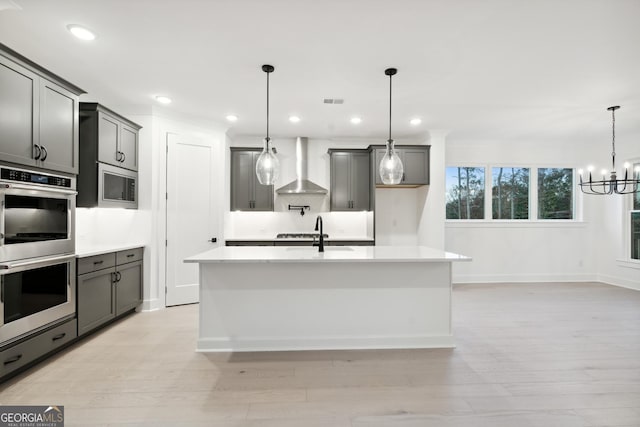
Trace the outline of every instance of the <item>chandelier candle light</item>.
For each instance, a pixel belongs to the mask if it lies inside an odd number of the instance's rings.
[[[379,172],[383,183],[387,185],[395,185],[401,182],[404,172],[402,162],[394,148],[394,141],[391,136],[391,120],[392,116],[391,112],[392,108],[392,76],[397,73],[397,69],[393,68],[389,68],[385,70],[385,75],[389,75],[389,138],[386,144],[386,151],[381,161],[379,168]]]
[[[267,116],[266,137],[264,140],[264,147],[262,152],[256,162],[256,173],[259,183],[263,185],[273,185],[278,179],[280,170],[278,158],[274,154],[269,135],[269,74],[274,71],[274,66],[266,64],[262,66],[262,70],[267,74]]]
[[[579,185],[583,193],[597,195],[622,194],[629,194],[638,192],[640,181],[640,165],[636,169],[631,171],[631,177],[629,171],[630,166],[628,162],[624,164],[624,179],[618,179],[616,171],[615,160],[616,155],[615,150],[615,112],[621,106],[612,106],[606,109],[612,112],[612,168],[610,172],[609,178],[607,178],[607,172],[604,168],[602,171],[602,180],[593,180],[593,166],[588,166],[588,180],[584,180],[582,168],[578,171],[579,175]]]

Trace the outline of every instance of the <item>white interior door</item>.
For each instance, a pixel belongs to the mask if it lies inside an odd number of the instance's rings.
[[[215,142],[169,133],[167,137],[167,220],[166,281],[166,306],[199,302],[199,281],[197,264],[186,264],[182,261],[187,257],[216,247],[219,243],[213,243],[211,238],[217,238],[219,227],[218,213],[215,207],[216,188],[214,172],[214,160]]]

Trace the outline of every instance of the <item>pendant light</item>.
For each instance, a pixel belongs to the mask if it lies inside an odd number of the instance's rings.
[[[383,183],[387,185],[398,185],[402,180],[404,172],[402,162],[394,148],[394,142],[391,136],[392,103],[392,76],[397,73],[397,69],[393,68],[389,68],[385,70],[385,75],[389,76],[389,138],[386,144],[386,150],[379,167],[379,172]]]
[[[280,169],[278,158],[274,154],[269,135],[269,74],[274,71],[274,66],[266,64],[262,66],[262,70],[267,74],[267,116],[266,137],[264,140],[264,147],[262,152],[259,156],[256,163],[256,173],[259,183],[263,185],[272,185],[278,180]]]
[[[627,163],[624,164],[624,178],[619,180],[616,170],[615,159],[616,155],[615,150],[615,112],[621,106],[612,106],[606,109],[612,113],[612,168],[609,172],[603,169],[601,180],[594,180],[591,166],[588,169],[588,175],[587,179],[583,178],[583,170],[579,170],[579,185],[582,192],[586,194],[597,195],[622,194],[629,194],[638,192],[640,189],[640,167],[636,167],[636,170],[629,171],[630,165]],[[607,173],[609,173],[609,177],[606,177]]]

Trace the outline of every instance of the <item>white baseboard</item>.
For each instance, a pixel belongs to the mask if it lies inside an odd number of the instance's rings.
[[[594,274],[574,274],[564,275],[542,274],[512,274],[502,275],[498,274],[484,275],[466,275],[454,274],[452,278],[453,284],[478,283],[520,283],[543,282],[589,282],[598,281],[598,276]]]
[[[387,336],[365,337],[353,337],[283,338],[238,338],[231,340],[227,338],[207,338],[197,340],[197,352],[233,352],[256,351],[287,351],[310,350],[345,350],[368,349],[392,349],[415,348],[455,348],[453,335],[448,336]]]
[[[640,282],[614,276],[606,275],[598,275],[598,281],[608,284],[612,285],[626,288],[640,291]]]
[[[154,299],[150,300],[144,300],[141,306],[140,312],[141,311],[145,312],[150,311],[154,311],[166,308],[163,306],[165,305],[161,305],[159,299]]]

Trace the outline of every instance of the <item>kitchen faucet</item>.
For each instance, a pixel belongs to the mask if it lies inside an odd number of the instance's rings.
[[[319,237],[319,241],[318,245],[319,249],[319,252],[324,252],[324,243],[323,224],[322,217],[318,214],[316,221],[315,227],[315,231],[319,231],[320,236]],[[314,246],[316,245],[314,241]]]

